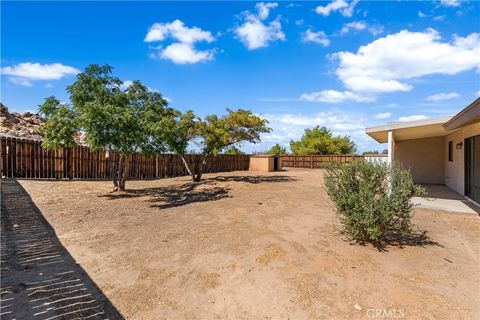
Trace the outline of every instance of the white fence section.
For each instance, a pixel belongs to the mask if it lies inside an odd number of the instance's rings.
[[[365,161],[373,163],[388,163],[388,156],[386,155],[365,155]]]

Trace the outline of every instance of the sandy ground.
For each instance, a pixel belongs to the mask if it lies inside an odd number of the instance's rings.
[[[414,222],[419,231],[426,231],[426,237],[407,239],[402,244],[387,246],[383,251],[345,241],[338,233],[338,222],[322,184],[322,170],[306,170],[256,175],[244,172],[205,176],[208,181],[192,189],[186,177],[153,181],[127,181],[127,193],[111,194],[111,182],[49,181],[20,180],[55,231],[63,245],[124,317],[132,319],[366,319],[402,318],[407,319],[480,319],[480,220],[477,216],[415,208]]]

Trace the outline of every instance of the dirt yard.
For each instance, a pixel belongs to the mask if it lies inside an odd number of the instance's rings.
[[[427,231],[426,236],[418,236],[380,251],[370,246],[362,246],[345,241],[338,233],[338,222],[322,184],[322,170],[308,170],[256,175],[244,172],[204,176],[207,182],[192,188],[187,177],[152,181],[127,181],[127,193],[111,194],[111,182],[45,181],[20,181],[56,232],[64,246],[125,318],[134,319],[378,319],[480,319],[480,218],[476,216],[421,209],[415,209],[414,222],[419,231]]]

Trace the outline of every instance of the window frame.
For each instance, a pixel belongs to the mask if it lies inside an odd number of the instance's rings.
[[[449,162],[453,162],[453,141],[448,141],[448,160]]]

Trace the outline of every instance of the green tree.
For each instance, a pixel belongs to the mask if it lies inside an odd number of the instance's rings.
[[[85,134],[86,142],[91,149],[95,150],[104,148],[109,151],[110,173],[114,186],[114,190],[125,190],[125,184],[127,168],[126,157],[135,152],[142,152],[148,154],[159,152],[165,150],[163,143],[157,139],[151,139],[151,136],[160,131],[159,125],[164,116],[169,115],[172,111],[167,106],[167,102],[158,92],[151,92],[137,80],[124,91],[121,87],[123,82],[117,78],[112,76],[112,68],[107,65],[102,66],[90,65],[81,73],[77,75],[77,80],[71,85],[67,87],[67,91],[70,95],[71,105],[59,103],[54,97],[47,98],[40,108],[40,112],[45,116],[46,120],[43,145],[47,148],[54,149],[64,146],[71,147],[75,145],[75,136],[81,132]],[[111,155],[112,150],[119,153],[118,159],[114,162]]]
[[[244,152],[235,146],[232,146],[230,147],[224,151],[224,154],[231,155],[243,155],[246,153]]]
[[[379,154],[379,151],[366,151],[362,153],[362,155],[377,154]]]
[[[161,125],[164,129],[158,132],[155,138],[165,143],[169,150],[176,153],[180,156],[187,171],[191,176],[193,182],[199,182],[204,171],[204,168],[210,156],[218,154],[230,147],[245,142],[256,143],[260,141],[260,134],[270,132],[271,129],[267,127],[268,122],[255,115],[250,111],[240,109],[236,111],[227,109],[227,115],[220,117],[216,115],[210,115],[202,119],[194,115],[192,110],[182,114],[178,111],[172,112],[168,118],[163,119]],[[186,154],[189,143],[196,143],[198,146],[202,155],[202,160],[199,166],[195,166],[187,161]]]
[[[355,145],[348,136],[334,136],[328,128],[316,126],[314,129],[306,129],[300,141],[290,141],[290,147],[294,155],[343,155],[355,153],[356,147]]]
[[[265,153],[269,154],[273,154],[279,156],[288,154],[286,148],[282,146],[277,143],[277,144],[274,145]]]
[[[66,103],[62,103],[54,97],[52,96],[45,99],[44,103],[39,108],[39,112],[46,120],[45,126],[42,129],[44,137],[42,144],[46,149],[57,149],[63,146],[69,148],[74,147],[76,144],[75,138],[79,131],[78,115],[72,107]]]

